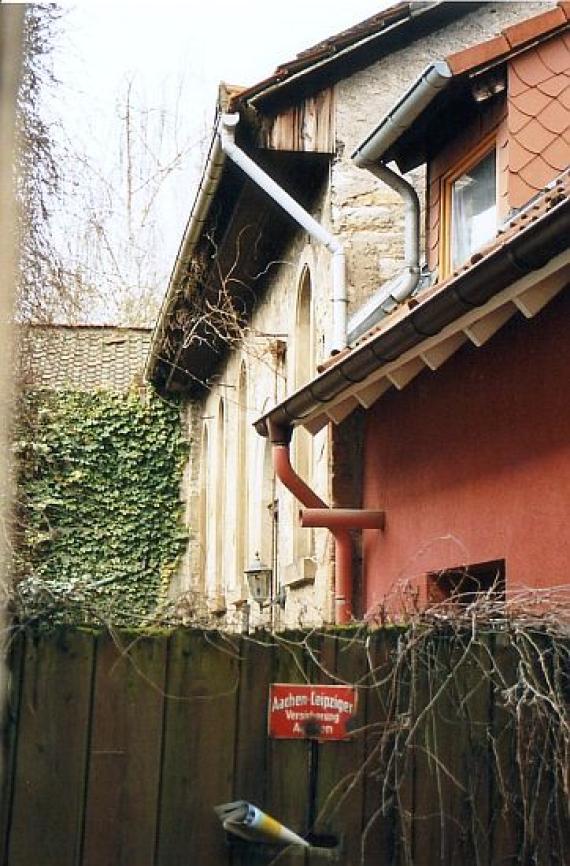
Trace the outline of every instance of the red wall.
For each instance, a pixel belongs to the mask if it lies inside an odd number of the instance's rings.
[[[370,611],[399,580],[414,579],[427,572],[505,558],[507,587],[570,584],[570,295],[568,289],[530,322],[517,315],[484,348],[465,346],[437,372],[424,371],[402,392],[390,391],[367,413],[364,455],[364,508],[385,508],[387,520],[385,532],[363,532],[365,608]]]

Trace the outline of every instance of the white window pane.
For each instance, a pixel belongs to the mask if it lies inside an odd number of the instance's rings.
[[[451,265],[454,269],[464,263],[473,253],[496,236],[496,156],[494,150],[471,169],[455,181],[452,186],[451,254]]]

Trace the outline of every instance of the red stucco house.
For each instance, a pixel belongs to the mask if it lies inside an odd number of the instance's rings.
[[[414,586],[420,599],[439,598],[456,590],[495,587],[497,592],[570,585],[570,250],[570,4],[563,4],[504,30],[493,39],[433,62],[354,152],[354,163],[394,185],[394,163],[404,179],[402,195],[409,201],[402,279],[382,288],[352,322],[350,346],[327,362],[318,376],[256,421],[257,430],[280,446],[299,425],[314,433],[333,421],[332,471],[334,507],[384,511],[384,528],[364,529],[353,551],[352,573],[345,585],[354,614],[372,614],[403,585]],[[409,188],[410,172],[425,200],[422,256],[417,207]]]

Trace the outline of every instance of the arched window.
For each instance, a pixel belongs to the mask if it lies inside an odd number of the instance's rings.
[[[297,298],[295,330],[294,357],[295,361],[294,374],[294,389],[296,390],[308,382],[313,375],[314,361],[314,335],[312,286],[309,268],[305,267],[302,272]],[[296,470],[300,476],[310,484],[312,471],[312,438],[304,428],[297,427],[294,434],[294,456]],[[294,542],[294,558],[307,557],[313,555],[313,531],[299,528],[295,523]]]
[[[294,381],[295,389],[299,388],[312,378],[314,361],[313,338],[313,323],[311,274],[307,266],[302,271],[297,297],[295,331],[295,343],[294,354],[295,360]]]
[[[235,504],[236,524],[235,555],[235,574],[232,584],[232,588],[239,590],[240,597],[244,595],[245,586],[244,571],[247,567],[249,552],[248,548],[249,506],[248,481],[247,424],[247,374],[245,362],[241,363],[237,391],[237,403],[238,417],[237,426],[236,483],[235,492],[236,500]]]
[[[202,430],[202,437],[200,455],[199,494],[198,534],[199,548],[199,583],[198,588],[201,593],[206,591],[206,581],[209,539],[209,437],[207,424],[204,423]]]
[[[218,406],[216,437],[215,503],[216,508],[214,517],[215,531],[215,557],[213,565],[214,569],[212,588],[217,599],[222,597],[225,588],[224,579],[224,556],[226,481],[225,450],[225,413],[224,400],[220,399]]]

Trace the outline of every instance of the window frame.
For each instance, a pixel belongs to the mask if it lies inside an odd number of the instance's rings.
[[[497,138],[497,129],[484,137],[472,151],[462,159],[457,162],[441,177],[440,202],[440,230],[439,253],[439,266],[440,280],[446,279],[454,272],[451,263],[452,231],[452,197],[453,185],[460,177],[486,158],[491,152],[495,151],[495,200],[498,213],[499,201],[499,172]]]

